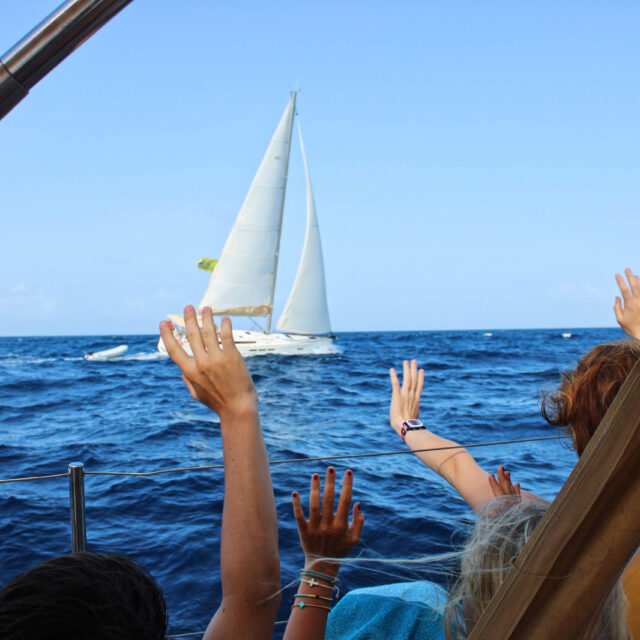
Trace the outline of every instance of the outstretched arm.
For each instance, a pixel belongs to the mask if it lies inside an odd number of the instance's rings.
[[[470,453],[455,442],[438,436],[426,429],[405,432],[404,438],[406,443],[427,466],[440,475],[452,485],[476,513],[481,513],[494,495],[489,480],[490,474],[480,467]],[[416,360],[403,362],[403,381],[400,385],[395,369],[390,369],[392,392],[390,411],[390,422],[393,429],[401,436],[403,423],[407,420],[418,419],[420,398],[424,382],[424,370],[418,370]],[[540,499],[533,494],[522,492],[523,499]],[[419,451],[423,449],[436,449],[431,451]]]
[[[190,358],[177,343],[166,321],[160,324],[160,332],[168,353],[181,370],[183,379],[193,397],[217,413],[220,419],[225,470],[225,488],[221,540],[221,571],[223,600],[205,632],[204,640],[225,640],[232,638],[259,640],[270,638],[280,600],[279,594],[280,584],[276,510],[267,457],[260,424],[257,392],[245,363],[233,341],[231,321],[227,318],[222,319],[220,334],[222,349],[219,343],[211,309],[205,308],[202,313],[202,331],[198,327],[194,307],[188,305],[184,312],[188,340],[194,355]]]
[[[405,432],[405,442],[414,451],[425,449],[437,449],[433,451],[417,451],[416,456],[431,469],[447,480],[476,512],[481,512],[487,503],[493,496],[488,478],[489,474],[479,466],[466,449],[460,448],[456,442],[440,437],[426,429]],[[416,360],[403,362],[403,381],[401,387],[395,369],[390,369],[392,391],[390,411],[390,422],[393,429],[400,435],[405,420],[418,419],[420,398],[424,382],[424,370],[418,370]]]
[[[320,479],[318,474],[314,474],[311,479],[309,510],[309,521],[305,519],[298,492],[292,494],[293,508],[302,548],[305,555],[305,564],[283,640],[323,640],[336,586],[339,561],[334,559],[346,556],[359,540],[364,520],[358,503],[354,504],[351,526],[348,521],[352,491],[353,475],[351,469],[345,472],[337,512],[333,513],[335,489],[335,468],[329,467],[326,474],[325,487],[321,506],[320,499]]]
[[[619,274],[615,275],[622,297],[617,296],[615,300],[614,311],[617,321],[621,327],[629,336],[640,340],[640,277],[632,273],[631,269],[628,268],[624,270],[628,280],[628,286],[623,277]]]

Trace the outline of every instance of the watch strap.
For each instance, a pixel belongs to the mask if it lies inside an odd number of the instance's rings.
[[[403,422],[400,432],[402,439],[405,440],[407,432],[412,431],[422,430],[426,430],[426,428],[421,421],[416,419],[408,420]]]

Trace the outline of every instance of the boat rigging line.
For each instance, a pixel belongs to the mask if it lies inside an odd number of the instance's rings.
[[[563,439],[570,438],[568,435],[551,436],[466,444],[459,444],[454,446],[420,449],[406,449],[393,451],[357,453],[315,457],[293,458],[269,461],[269,465],[322,461],[364,458],[419,453],[445,450],[483,447]],[[144,472],[108,471],[84,471],[84,475],[103,475],[145,477],[170,473],[190,471],[199,471],[225,468],[222,464],[187,467],[183,467],[149,471]],[[0,484],[6,483],[41,480],[66,477],[70,476],[69,472],[59,474],[18,478],[0,479]]]

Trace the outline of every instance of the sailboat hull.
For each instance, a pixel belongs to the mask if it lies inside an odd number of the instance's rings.
[[[244,358],[263,355],[303,355],[318,354],[316,355],[339,353],[339,349],[335,343],[335,338],[327,336],[314,336],[278,333],[267,334],[255,331],[239,330],[233,330],[233,337],[237,347]],[[193,355],[184,332],[174,330],[174,337],[188,354]],[[167,356],[167,350],[161,337],[158,342],[158,351]]]

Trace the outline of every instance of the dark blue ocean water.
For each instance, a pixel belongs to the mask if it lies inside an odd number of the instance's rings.
[[[389,366],[400,366],[403,358],[416,357],[427,372],[421,417],[436,433],[466,444],[552,435],[558,432],[544,423],[539,412],[540,392],[557,384],[560,372],[574,365],[578,357],[597,343],[624,338],[620,329],[561,329],[517,331],[465,332],[341,333],[339,355],[251,358],[248,362],[260,395],[262,423],[271,460],[403,449],[402,443],[388,425]],[[84,461],[87,471],[142,471],[221,463],[221,443],[216,417],[189,397],[173,362],[156,356],[156,336],[0,338],[0,478],[63,474],[71,461]],[[157,578],[167,597],[173,634],[204,630],[219,601],[219,535],[224,477],[219,469],[142,478],[103,476],[87,477],[86,490],[88,546],[93,551],[124,553],[143,563]],[[452,489],[411,455],[365,458],[335,463],[339,478],[348,466],[355,470],[355,497],[367,516],[359,552],[368,557],[401,558],[450,550],[473,514]],[[71,550],[67,478],[36,481],[0,485],[0,582],[45,559]],[[551,500],[575,464],[575,456],[564,440],[475,448],[477,460],[489,470],[504,462],[523,486]],[[325,470],[324,462],[272,466],[279,521],[283,584],[294,580],[303,559],[289,502],[292,489],[307,493],[309,474]],[[341,570],[343,590],[418,575],[416,568],[384,567],[384,572],[358,562]],[[114,361],[87,362],[82,354],[123,343],[129,344],[128,356]],[[430,567],[425,574],[444,584],[446,571]],[[291,589],[284,597],[279,619],[288,617]]]

